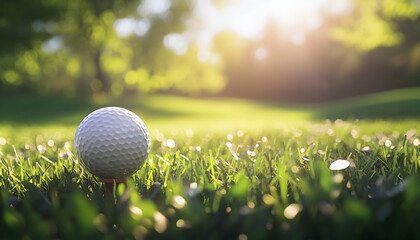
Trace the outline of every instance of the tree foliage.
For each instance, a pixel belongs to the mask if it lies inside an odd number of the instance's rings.
[[[22,0],[20,4],[7,2],[2,9],[10,13],[2,16],[0,33],[5,36],[0,51],[8,52],[0,57],[0,84],[4,90],[8,86],[21,86],[41,93],[88,94],[96,92],[104,92],[118,95],[124,92],[152,92],[172,89],[189,93],[212,92],[220,90],[224,85],[225,80],[214,65],[198,62],[192,49],[184,56],[177,55],[163,46],[162,40],[167,34],[184,30],[185,20],[190,12],[191,2],[187,0],[170,2],[171,6],[167,12],[155,15],[143,15],[137,10],[141,2],[137,0],[108,0],[104,1],[92,0],[86,1],[78,0],[56,3],[52,1],[36,1],[27,5]],[[122,37],[117,35],[114,23],[119,19],[128,19],[138,24],[139,20],[146,19],[150,24],[147,34],[139,36],[134,34]],[[15,16],[9,12],[22,12],[26,18]],[[21,30],[22,36],[16,33]],[[12,47],[7,47],[9,41]],[[34,10],[38,14],[31,14]],[[25,6],[22,11],[20,6]]]
[[[415,20],[418,16],[418,7],[411,0],[353,0],[354,8],[351,14],[340,19],[340,26],[333,29],[331,33],[333,39],[364,52],[380,47],[387,47],[394,46],[403,42],[405,37],[399,32],[397,21],[406,19]]]

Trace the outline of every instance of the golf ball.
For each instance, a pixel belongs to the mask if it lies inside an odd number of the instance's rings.
[[[116,107],[106,107],[97,110],[88,115],[80,124],[76,132],[74,143],[76,153],[79,160],[84,167],[95,176],[105,179],[113,179],[124,178],[136,172],[143,164],[149,155],[151,143],[149,133],[147,128],[143,121],[135,114],[127,109]]]

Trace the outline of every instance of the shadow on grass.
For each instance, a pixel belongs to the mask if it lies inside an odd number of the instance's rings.
[[[0,124],[25,125],[59,124],[68,125],[72,125],[79,124],[83,118],[96,109],[107,106],[118,106],[127,108],[133,111],[141,112],[140,116],[148,116],[165,118],[186,115],[179,112],[151,108],[147,104],[147,100],[143,101],[137,101],[133,98],[115,99],[100,103],[94,102],[91,98],[83,97],[42,96],[13,96],[15,97],[0,98]]]
[[[398,100],[390,102],[368,103],[370,102],[362,103],[328,104],[328,105],[319,107],[319,110],[314,113],[313,117],[316,119],[335,119],[339,118],[344,119],[354,118],[363,119],[388,119],[386,120],[395,119],[400,119],[409,118],[420,119],[420,99],[413,99],[411,100]]]
[[[160,95],[148,96],[136,96],[110,97],[94,101],[93,98],[83,97],[41,96],[17,96],[5,98],[0,98],[0,124],[21,125],[45,125],[49,124],[66,125],[77,125],[89,113],[101,107],[108,106],[118,106],[127,108],[135,112],[146,121],[151,120],[169,120],[182,117],[187,121],[200,121],[204,119],[213,119],[234,121],[247,119],[251,122],[257,119],[265,119],[271,121],[280,115],[290,120],[318,120],[329,119],[333,120],[338,118],[345,119],[356,118],[370,120],[380,119],[389,120],[396,120],[409,118],[414,119],[420,119],[420,88],[412,88],[381,93],[316,105],[295,105],[233,99],[194,99],[190,98]]]

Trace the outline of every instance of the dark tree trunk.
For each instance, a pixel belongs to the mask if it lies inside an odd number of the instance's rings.
[[[107,92],[109,92],[111,85],[110,81],[107,75],[103,70],[101,64],[101,59],[100,61],[101,54],[101,50],[99,50],[95,52],[94,56],[94,60],[96,71],[96,78],[101,82],[102,86],[102,91]]]

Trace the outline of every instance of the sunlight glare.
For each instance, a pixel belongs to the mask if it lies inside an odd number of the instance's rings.
[[[62,37],[58,36],[55,36],[50,39],[46,41],[42,44],[42,49],[45,53],[50,54],[51,54],[59,50],[63,47],[64,41]]]
[[[123,18],[121,19],[117,19],[114,23],[114,28],[118,36],[121,38],[127,37],[133,33],[136,27],[136,20],[132,18]]]
[[[291,37],[291,42],[295,45],[300,45],[304,43],[305,39],[305,35],[302,33],[295,33],[297,34],[293,34]]]
[[[187,52],[188,48],[188,43],[183,36],[183,35],[176,33],[170,33],[165,36],[163,42],[166,47],[174,51],[176,54],[181,55],[185,54]]]
[[[334,171],[341,170],[345,169],[350,166],[350,162],[346,160],[338,159],[340,160],[336,160],[330,165],[329,169],[332,170],[336,170]]]
[[[268,54],[266,49],[262,47],[258,47],[260,48],[257,48],[254,55],[255,55],[255,59],[260,61],[265,59],[266,58]]]
[[[328,4],[326,4],[326,6],[325,10],[327,13],[336,15],[347,14],[353,11],[354,7],[353,3],[349,0],[328,0]]]
[[[150,27],[150,21],[147,19],[142,19],[144,20],[137,21],[136,25],[134,29],[135,34],[138,36],[144,36],[148,31]]]
[[[137,12],[143,16],[146,16],[156,14],[163,14],[169,10],[171,6],[171,4],[170,0],[144,0],[139,6],[137,10],[139,11]]]
[[[209,0],[196,1],[194,13],[194,18],[204,20],[202,28],[216,33],[225,30],[233,30],[240,36],[250,39],[255,39],[259,37],[269,19],[274,19],[281,29],[291,33],[296,31],[305,32],[309,30],[314,30],[320,27],[322,23],[322,19],[320,14],[321,10],[327,2],[327,0],[319,0],[307,1],[303,0],[287,1],[270,0],[261,2],[256,0],[239,0],[232,3],[221,9],[216,8]],[[337,12],[342,11],[347,5],[343,4],[337,5],[332,11]],[[347,0],[338,0],[341,2],[347,2]],[[188,25],[195,25],[190,21]],[[207,32],[206,35],[215,35]]]
[[[295,218],[300,211],[301,210],[301,206],[299,204],[293,203],[292,203],[284,209],[284,215],[288,220]]]
[[[170,148],[174,148],[175,146],[176,145],[174,140],[172,139],[168,139],[167,142],[167,146]]]
[[[352,6],[349,0],[313,0],[309,1],[303,0],[268,0],[264,1],[252,0],[241,0],[231,1],[227,3],[222,7],[215,6],[212,0],[194,0],[192,16],[185,22],[187,30],[180,34],[176,33],[167,35],[165,45],[179,55],[185,54],[188,48],[188,45],[194,42],[198,45],[200,51],[197,57],[203,62],[213,62],[217,63],[211,53],[213,46],[212,40],[214,36],[224,31],[233,31],[239,36],[254,41],[260,40],[263,35],[268,22],[274,22],[279,32],[288,36],[290,42],[295,45],[301,45],[305,42],[306,32],[316,30],[322,26],[324,13],[335,14],[345,14],[351,12]],[[255,54],[256,59],[261,60],[267,56],[262,50],[258,50]],[[159,0],[160,3],[165,0]]]

